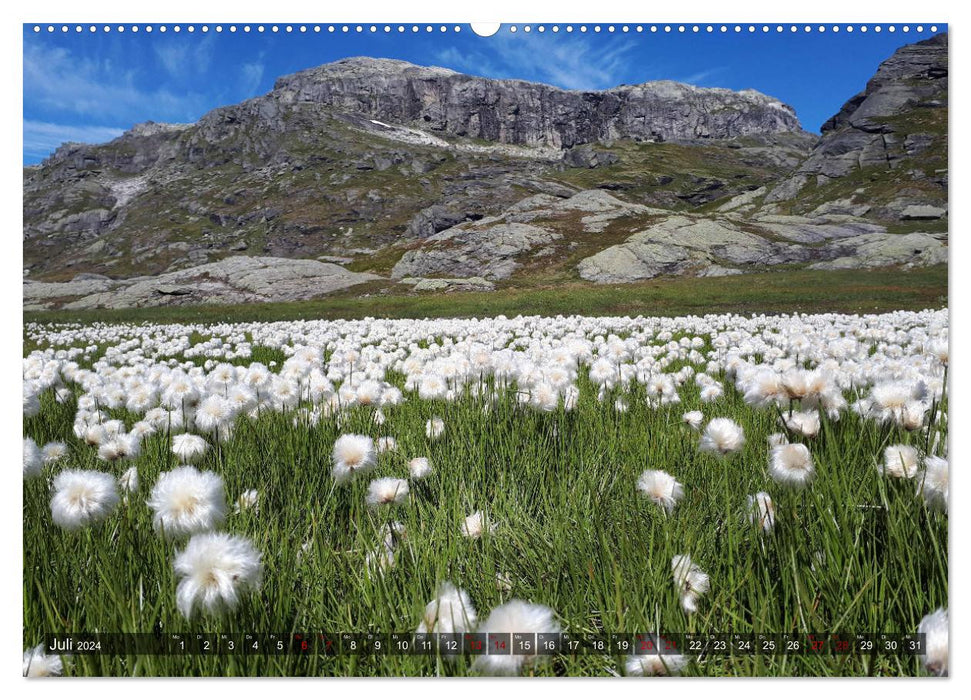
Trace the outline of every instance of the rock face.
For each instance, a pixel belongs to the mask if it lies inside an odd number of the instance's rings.
[[[499,215],[457,225],[442,231],[421,242],[420,246],[405,253],[392,270],[392,278],[432,276],[449,277],[480,277],[492,280],[507,279],[525,263],[554,254],[556,250],[549,245],[565,237],[559,230],[565,221],[588,234],[600,233],[612,222],[623,217],[664,212],[641,205],[629,204],[602,190],[581,191],[569,198],[558,198],[551,195],[540,194],[521,200]]]
[[[231,257],[218,262],[157,276],[118,280],[84,278],[62,283],[24,282],[24,308],[32,311],[60,306],[67,309],[126,308],[180,304],[228,304],[273,301],[287,301],[309,299],[379,278],[374,275],[351,272],[337,265],[310,260],[296,260],[262,257]]]
[[[601,91],[569,91],[545,85],[515,80],[494,80],[461,74],[444,68],[422,67],[400,61],[366,58],[349,58],[277,79],[272,96],[281,103],[312,102],[346,112],[365,114],[382,121],[417,126],[428,131],[504,143],[565,147],[612,139],[658,140],[721,139],[748,135],[801,130],[794,109],[753,89],[739,92],[714,88],[699,88],[669,81],[659,81]]]
[[[883,226],[847,217],[836,219],[777,216],[743,221],[735,217],[670,216],[629,237],[624,243],[610,247],[580,262],[577,270],[583,279],[598,283],[624,283],[670,275],[719,276],[767,269],[776,265],[800,263],[815,269],[844,269],[892,266],[936,265],[947,262],[947,248],[937,237],[922,233],[904,235],[887,233]]]
[[[798,200],[807,184],[826,185],[863,170],[896,172],[893,178],[912,191],[903,193],[904,200],[895,205],[891,201],[895,192],[886,195],[885,178],[875,178],[875,183],[864,181],[860,192],[852,192],[855,201],[889,205],[884,218],[895,219],[906,206],[946,200],[946,185],[947,141],[948,39],[945,33],[899,49],[881,65],[862,91],[848,100],[839,112],[822,126],[822,138],[809,157],[787,178],[774,187],[765,198],[766,204]]]

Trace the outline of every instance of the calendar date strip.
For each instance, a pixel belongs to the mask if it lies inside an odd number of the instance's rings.
[[[394,633],[309,633],[272,633],[54,634],[45,636],[44,643],[47,653],[81,655],[146,655],[167,656],[190,655],[279,655],[338,656],[417,655],[439,656],[462,655],[679,655],[690,656],[775,655],[919,655],[925,653],[925,635],[876,633],[695,634],[622,633],[595,635],[576,635],[568,633],[472,633],[450,634]]]

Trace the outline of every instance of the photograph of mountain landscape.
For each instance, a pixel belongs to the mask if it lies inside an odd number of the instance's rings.
[[[461,27],[269,25],[24,25],[23,169],[24,675],[579,676],[939,676],[948,674],[948,26],[928,25],[710,26],[504,25],[490,38]]]

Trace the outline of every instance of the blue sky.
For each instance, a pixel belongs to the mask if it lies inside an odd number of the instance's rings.
[[[805,129],[815,131],[850,97],[861,89],[880,63],[898,47],[931,36],[930,23],[923,23],[924,32],[879,31],[832,32],[805,31],[764,32],[719,32],[677,32],[599,32],[509,32],[507,26],[490,38],[478,37],[465,25],[460,32],[383,33],[351,32],[283,32],[248,32],[210,31],[180,32],[130,32],[81,31],[33,32],[33,25],[24,25],[24,164],[39,162],[64,141],[103,142],[141,121],[192,122],[211,109],[265,93],[279,76],[345,57],[363,55],[401,59],[491,77],[533,80],[572,89],[597,89],[661,79],[735,89],[753,88],[793,105]]]

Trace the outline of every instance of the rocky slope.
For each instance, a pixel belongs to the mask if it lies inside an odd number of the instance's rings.
[[[778,203],[790,212],[806,212],[821,206],[831,213],[867,214],[888,221],[943,218],[947,212],[948,34],[941,34],[926,40],[903,47],[882,63],[863,91],[849,99],[838,113],[822,126],[822,138],[809,157],[787,178],[771,189],[765,198],[767,204]]]
[[[429,131],[504,143],[564,147],[607,140],[624,139],[663,141],[708,138],[723,139],[756,134],[797,131],[801,128],[792,107],[752,89],[739,92],[715,88],[701,88],[669,81],[659,81],[601,91],[569,91],[546,85],[516,80],[495,80],[461,74],[447,69],[415,66],[401,61],[367,58],[350,58],[280,78],[268,98],[285,105],[306,102],[325,105],[342,112],[364,114],[378,120],[413,125]]]
[[[24,310],[39,310],[57,307],[68,309],[103,308],[118,309],[160,305],[216,304],[303,300],[377,279],[375,275],[349,272],[338,265],[311,260],[297,260],[263,257],[237,257],[226,258],[216,263],[202,265],[160,275],[115,280],[97,275],[82,275],[70,282],[42,282],[26,281],[24,285]]]
[[[280,78],[269,94],[216,110],[191,125],[142,124],[106,145],[66,144],[41,165],[24,168],[25,304],[37,308],[302,299],[364,283],[413,290],[491,289],[498,284],[556,284],[563,281],[624,282],[660,276],[734,274],[778,265],[837,267],[930,264],[946,261],[947,35],[899,49],[826,126],[821,140],[803,131],[790,107],[757,92],[702,89],[663,81],[596,92],[569,91],[520,81],[491,80],[381,59],[348,59]]]

